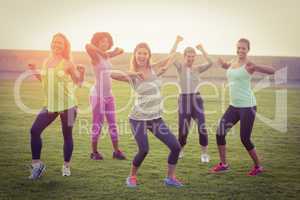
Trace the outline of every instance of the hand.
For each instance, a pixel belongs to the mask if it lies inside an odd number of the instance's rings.
[[[116,47],[115,50],[117,52],[120,54],[124,53],[124,50],[122,48]]]
[[[185,39],[181,36],[179,35],[177,35],[176,39],[176,43],[179,43]]]
[[[250,71],[254,72],[255,70],[255,64],[250,61],[248,61],[246,65],[247,69]]]
[[[80,64],[78,64],[77,67],[77,69],[80,74],[84,74],[85,72],[85,66]]]
[[[196,49],[201,50],[203,50],[203,46],[200,42],[200,44],[196,45]]]
[[[217,63],[221,65],[222,66],[226,65],[227,64],[223,58],[219,57],[217,61]]]
[[[132,78],[138,78],[142,80],[144,80],[144,77],[142,72],[130,72],[128,75]]]
[[[28,69],[31,70],[36,70],[36,65],[31,63],[27,65]]]

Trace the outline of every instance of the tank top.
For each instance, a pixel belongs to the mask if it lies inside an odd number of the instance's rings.
[[[46,61],[43,65],[41,72],[41,79],[43,88],[45,95],[45,100],[44,105],[48,111],[53,112],[58,112],[66,110],[73,107],[77,105],[77,101],[74,94],[74,90],[75,88],[73,82],[70,77],[70,75],[65,73],[64,68],[65,70],[65,61],[61,60],[56,66],[50,68],[46,66]]]

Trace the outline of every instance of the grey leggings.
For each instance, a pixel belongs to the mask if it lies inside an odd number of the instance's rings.
[[[142,163],[149,151],[149,147],[147,133],[147,129],[151,131],[155,136],[165,144],[167,145],[171,152],[170,153],[168,159],[168,163],[171,164],[175,165],[177,163],[181,147],[178,141],[175,136],[174,136],[161,118],[156,119],[144,121],[142,120],[136,120],[130,119],[131,128],[138,146],[138,151],[132,163],[135,167],[139,167]]]

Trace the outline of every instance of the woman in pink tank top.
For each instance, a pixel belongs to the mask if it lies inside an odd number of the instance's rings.
[[[126,159],[124,153],[119,149],[118,140],[118,134],[116,122],[115,107],[115,101],[114,97],[112,93],[111,80],[111,64],[109,60],[111,58],[119,55],[123,53],[123,50],[119,48],[115,48],[113,51],[109,51],[113,45],[113,41],[111,35],[107,32],[98,32],[93,35],[90,43],[86,45],[86,50],[91,59],[94,71],[95,77],[95,83],[91,91],[90,99],[90,103],[92,110],[93,115],[92,116],[91,141],[91,145],[92,151],[90,157],[94,160],[102,160],[103,156],[97,148],[98,142],[105,116],[109,126],[109,131],[113,146],[114,150],[113,154],[113,158],[120,159]]]

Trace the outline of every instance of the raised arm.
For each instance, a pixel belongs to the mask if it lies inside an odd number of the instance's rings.
[[[171,60],[175,57],[177,48],[179,43],[182,41],[183,41],[183,37],[182,37],[178,35],[176,38],[176,40],[172,47],[172,48],[168,56],[160,61],[154,64],[153,63],[153,67],[158,68],[164,67],[168,65],[169,64],[171,63],[169,61]]]
[[[28,69],[31,70],[31,71],[37,80],[38,79],[40,82],[41,80],[41,76],[40,72],[36,69],[36,65],[35,64],[31,64],[31,63],[27,65]]]
[[[213,63],[211,59],[209,57],[202,44],[198,44],[196,47],[196,49],[197,49],[201,52],[203,56],[206,61],[206,63],[196,66],[194,67],[198,69],[199,73],[201,73],[205,71],[211,67]]]
[[[222,68],[227,69],[230,67],[230,63],[226,62],[223,58],[218,58],[218,64],[221,65]]]
[[[113,51],[107,52],[107,56],[111,58],[119,55],[124,53],[124,50],[121,48],[116,47]]]
[[[94,45],[89,43],[90,44],[86,44],[85,48],[88,54],[92,60],[92,64],[95,65],[99,62],[99,57],[96,55],[98,54],[105,58],[109,57],[108,56],[107,53],[98,48]]]
[[[72,62],[67,61],[67,65],[65,66],[67,66],[65,70],[71,77],[72,80],[76,85],[81,86],[81,85],[84,80],[85,71],[85,67],[82,65],[77,65],[77,69]]]

